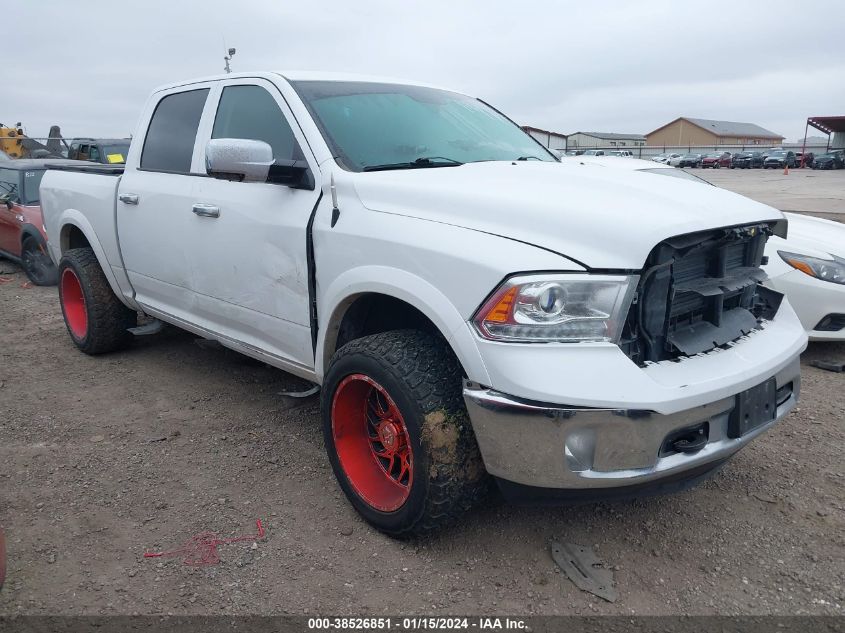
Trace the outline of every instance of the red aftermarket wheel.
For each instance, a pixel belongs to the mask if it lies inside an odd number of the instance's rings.
[[[362,517],[379,530],[397,537],[426,534],[452,521],[470,507],[486,490],[488,480],[462,397],[462,373],[456,358],[442,337],[417,330],[396,330],[363,337],[347,343],[332,357],[322,387],[323,434],[328,456],[339,484],[349,500]]]
[[[66,251],[59,264],[59,298],[68,332],[75,345],[82,351],[89,354],[96,354],[114,351],[123,347],[131,340],[132,336],[128,329],[137,325],[137,313],[124,305],[113,292],[92,248],[79,248]]]
[[[356,492],[373,507],[384,512],[394,511],[403,505],[408,498],[413,480],[413,453],[407,428],[401,413],[387,391],[373,379],[363,374],[353,374],[343,379],[335,392],[332,405],[332,427],[335,446],[340,464]]]

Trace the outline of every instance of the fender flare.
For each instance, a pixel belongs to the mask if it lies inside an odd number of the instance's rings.
[[[481,384],[490,384],[490,379],[471,329],[466,321],[453,304],[441,291],[424,279],[401,269],[373,265],[354,268],[346,271],[334,279],[323,294],[318,312],[320,320],[315,358],[315,373],[322,378],[331,355],[326,352],[333,347],[341,321],[347,310],[358,297],[367,294],[382,294],[403,301],[417,309],[429,319],[445,337],[470,379]]]
[[[35,225],[28,223],[21,226],[21,246],[27,237],[34,237],[46,251],[47,242],[39,229]]]
[[[125,296],[123,289],[121,288],[113,271],[100,241],[93,227],[83,213],[75,209],[67,209],[61,213],[57,222],[59,229],[58,233],[59,239],[57,244],[53,244],[54,258],[58,264],[63,254],[67,249],[64,244],[65,232],[70,226],[80,230],[89,243],[112,290],[119,299],[130,308],[136,310],[141,308],[131,299]]]

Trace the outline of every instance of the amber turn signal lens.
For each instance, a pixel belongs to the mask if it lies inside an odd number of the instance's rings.
[[[483,318],[484,321],[500,323],[507,323],[511,316],[513,304],[518,288],[515,286],[507,290],[491,307]]]

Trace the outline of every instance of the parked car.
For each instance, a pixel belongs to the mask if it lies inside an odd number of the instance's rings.
[[[82,160],[106,164],[123,164],[131,143],[129,139],[108,140],[104,139],[77,139],[72,141],[68,151],[68,159]]]
[[[607,154],[611,156],[624,157],[633,157],[633,153],[629,150],[610,150]]]
[[[791,168],[795,166],[795,153],[790,150],[776,150],[769,153],[765,159],[763,165],[763,169],[774,168],[782,168],[787,167]]]
[[[800,214],[786,213],[789,223],[788,238],[773,237],[766,246],[768,262],[764,269],[770,278],[768,285],[786,295],[812,340],[828,340],[845,341],[845,224]]]
[[[585,150],[566,150],[565,155],[566,156],[577,156],[583,154]]]
[[[584,155],[596,156],[600,156],[605,155],[605,151],[603,150],[591,149],[584,151]]]
[[[689,153],[682,156],[678,161],[676,166],[683,168],[686,167],[691,167],[695,168],[701,166],[704,157],[703,154],[697,153]],[[670,166],[672,163],[670,160]]]
[[[139,310],[321,385],[324,446],[340,487],[356,510],[378,529],[395,536],[430,532],[464,512],[485,489],[488,473],[511,499],[594,498],[682,486],[707,475],[796,406],[805,333],[788,302],[759,284],[764,241],[786,228],[781,212],[724,190],[616,170],[585,171],[586,155],[560,162],[519,127],[476,98],[436,88],[340,75],[295,73],[229,74],[166,86],[150,95],[125,165],[49,170],[41,187],[50,250],[60,268],[59,299],[71,341],[83,352],[96,355],[126,346]],[[729,284],[710,278],[717,265],[725,266]]]
[[[734,153],[731,158],[731,168],[739,168],[746,169],[763,166],[763,156],[761,152],[751,151]]]
[[[764,284],[786,295],[811,340],[845,341],[845,224],[794,213],[785,213],[789,226],[787,237],[771,236],[765,247],[766,263],[763,268],[769,278]],[[707,181],[689,172],[643,161],[621,161],[598,157],[582,163],[682,178],[710,186]]]
[[[815,156],[813,152],[795,152],[795,167],[812,167],[814,160]]]
[[[57,270],[48,252],[39,195],[39,185],[48,164],[73,165],[77,162],[52,159],[20,159],[4,161],[0,167],[0,257],[4,257],[20,264],[28,278],[36,285],[55,285],[57,280]]]
[[[669,163],[673,159],[682,158],[682,154],[672,152],[670,153],[663,153],[656,156],[652,157],[652,161],[664,164]]]
[[[731,164],[731,153],[726,151],[724,152],[714,152],[705,154],[701,162],[701,168],[715,168],[717,169],[724,166],[728,168]]]
[[[845,165],[845,150],[834,150],[816,157],[811,168],[824,170],[831,169],[842,169]]]

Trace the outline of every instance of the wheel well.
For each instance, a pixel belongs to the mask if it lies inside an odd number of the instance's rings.
[[[60,246],[63,253],[69,249],[90,247],[90,242],[82,231],[77,227],[73,225],[67,225],[62,229],[61,236],[61,241]]]
[[[351,341],[365,336],[398,329],[414,329],[428,332],[441,336],[442,334],[433,322],[417,308],[406,302],[391,296],[375,293],[369,293],[359,296],[348,305],[340,320],[335,322],[335,326],[329,329],[324,351],[325,366],[327,366],[334,352]]]

